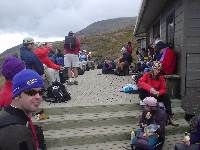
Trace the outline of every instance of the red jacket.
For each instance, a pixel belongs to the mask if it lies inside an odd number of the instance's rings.
[[[65,49],[64,52],[64,54],[73,54],[78,55],[80,50],[80,40],[77,36],[76,38],[76,49],[74,50],[69,50]]]
[[[166,51],[164,58],[161,62],[162,64],[162,69],[165,74],[173,74],[175,72],[176,68],[176,56],[174,51],[170,48],[169,47]]]
[[[133,49],[131,45],[127,45],[126,48],[129,53],[132,54],[132,51]]]
[[[12,100],[12,81],[10,81],[6,80],[0,92],[0,108],[6,106],[10,104]]]
[[[48,68],[52,68],[58,70],[60,69],[60,66],[54,63],[49,59],[48,54],[50,49],[48,48],[37,48],[34,52],[34,54],[38,57],[42,64],[45,64]]]
[[[160,75],[157,80],[156,80],[152,78],[152,74],[149,72],[145,73],[144,74],[139,80],[138,83],[138,87],[143,89],[149,92],[150,92],[150,89],[153,88],[158,91],[159,91],[159,96],[162,95],[166,94],[167,91],[166,86],[166,82],[163,75]]]

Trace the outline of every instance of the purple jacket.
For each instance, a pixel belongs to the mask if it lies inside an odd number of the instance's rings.
[[[152,123],[152,122],[158,125],[160,125],[160,127],[157,131],[157,132],[160,136],[161,137],[164,139],[165,139],[165,127],[167,119],[167,115],[165,111],[165,110],[158,108],[153,115],[151,122],[150,121],[147,125]],[[146,116],[145,118],[147,112],[145,111],[143,111],[141,118],[139,123],[141,124],[142,123],[146,123],[148,122],[146,118]]]
[[[191,144],[199,143],[200,141],[200,118],[199,116],[196,129],[191,131],[190,134],[190,140]]]

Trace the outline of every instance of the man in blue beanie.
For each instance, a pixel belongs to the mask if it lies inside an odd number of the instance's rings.
[[[13,94],[12,99],[13,97],[12,103],[8,106],[3,109],[0,113],[0,149],[3,150],[38,150],[39,148],[39,143],[34,126],[33,125],[30,117],[32,112],[36,112],[38,108],[42,101],[42,96],[44,84],[41,76],[33,70],[27,69],[28,70],[23,70],[16,74],[13,79]]]

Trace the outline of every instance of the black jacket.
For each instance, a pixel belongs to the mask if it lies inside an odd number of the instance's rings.
[[[35,150],[35,147],[33,138],[31,130],[27,126],[28,122],[28,118],[25,113],[21,110],[13,107],[11,106],[9,106],[0,111],[0,150]]]
[[[44,69],[43,65],[38,58],[32,51],[27,48],[23,46],[23,47],[20,48],[20,53],[21,59],[25,62],[26,68],[27,69],[32,69],[34,70],[40,75],[44,74]]]

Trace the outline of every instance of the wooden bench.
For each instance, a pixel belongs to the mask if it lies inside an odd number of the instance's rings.
[[[166,81],[168,94],[169,94],[170,98],[180,98],[180,77],[181,79],[180,75],[173,74],[171,75],[164,75],[164,77]]]

